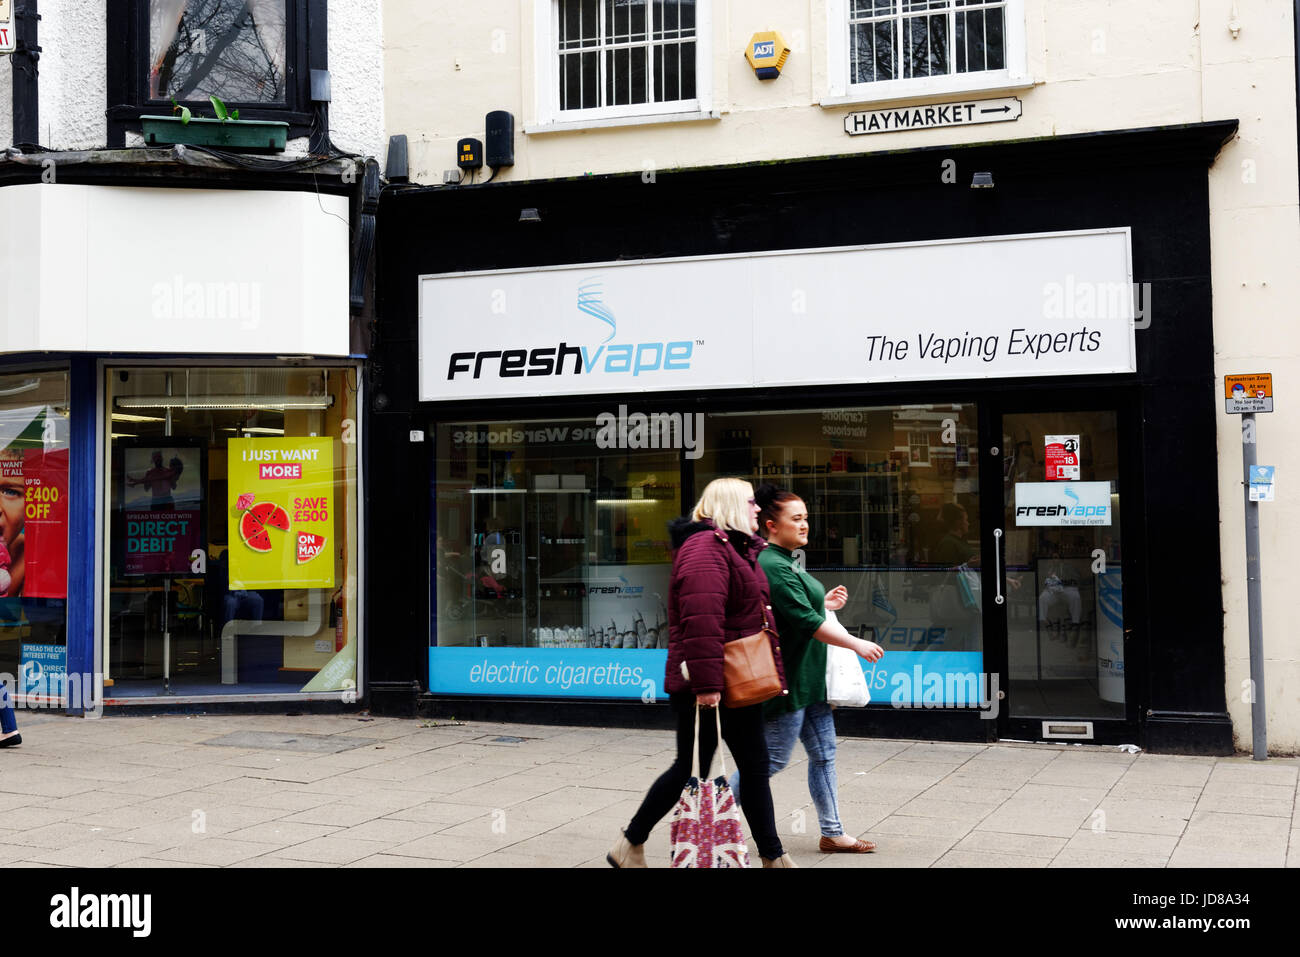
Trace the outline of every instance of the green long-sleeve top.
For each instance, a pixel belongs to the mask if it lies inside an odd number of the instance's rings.
[[[825,587],[797,565],[791,551],[770,543],[759,555],[759,563],[769,582],[775,626],[778,632],[789,694],[769,701],[763,706],[766,716],[796,711],[809,705],[827,700],[825,679],[827,664],[826,645],[813,636],[825,621]]]

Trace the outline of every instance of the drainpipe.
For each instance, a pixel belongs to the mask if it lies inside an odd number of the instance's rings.
[[[37,0],[16,0],[14,14],[16,41],[12,59],[13,80],[12,85],[13,126],[12,131],[13,146],[18,147],[39,145],[38,61],[41,48],[37,41],[37,26],[41,16],[37,11]]]

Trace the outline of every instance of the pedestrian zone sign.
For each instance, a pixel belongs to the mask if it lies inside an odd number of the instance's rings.
[[[1224,375],[1226,412],[1230,414],[1241,414],[1261,412],[1274,412],[1271,373]]]

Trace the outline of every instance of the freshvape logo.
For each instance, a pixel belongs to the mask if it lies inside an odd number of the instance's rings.
[[[571,345],[565,340],[552,347],[503,349],[451,353],[449,360],[447,380],[453,380],[463,373],[476,380],[486,377],[504,378],[590,374],[629,375],[636,377],[644,373],[664,371],[674,372],[689,370],[697,340],[626,342],[611,342],[618,330],[617,318],[604,300],[603,283],[598,275],[581,280],[576,289],[576,308],[609,328],[606,337],[596,345]]]
[[[93,928],[129,928],[137,938],[150,936],[151,930],[151,894],[82,894],[75,885],[68,894],[59,894],[51,897],[50,927],[64,929]]]
[[[1057,517],[1077,519],[1087,519],[1106,518],[1109,513],[1109,505],[1099,504],[1082,504],[1079,496],[1074,489],[1067,486],[1063,489],[1065,497],[1072,500],[1074,504],[1040,505],[1017,505],[1016,514],[1017,518],[1033,516],[1044,517]]]
[[[602,342],[607,342],[614,337],[617,331],[617,322],[615,316],[603,303],[603,297],[602,284],[599,277],[593,277],[578,285],[578,293],[577,308],[581,311],[610,326],[610,332]]]
[[[1066,526],[1073,525],[1106,526],[1113,522],[1113,496],[1112,483],[1105,481],[1084,482],[1072,481],[1065,483],[1057,481],[1016,483],[1014,494],[1016,526]]]
[[[615,586],[609,586],[591,585],[587,587],[588,594],[609,595],[626,595],[630,596],[639,595],[644,592],[644,586],[637,586],[631,585],[628,579],[620,574],[618,578],[622,584]]]
[[[595,445],[602,449],[684,449],[686,459],[697,460],[703,456],[703,413],[628,413],[627,405],[619,405],[617,414],[608,412],[600,413],[595,420],[598,428]]]

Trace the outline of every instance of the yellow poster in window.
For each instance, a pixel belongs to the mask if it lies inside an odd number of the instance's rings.
[[[334,584],[334,515],[332,438],[277,437],[229,439],[227,469],[230,529],[229,588],[245,590],[288,588],[331,588]]]

